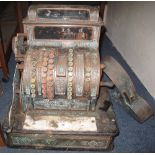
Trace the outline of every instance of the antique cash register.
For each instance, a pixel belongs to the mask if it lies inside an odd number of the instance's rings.
[[[16,66],[13,83],[13,99],[8,114],[3,123],[3,131],[5,140],[8,146],[32,147],[37,148],[60,149],[104,150],[111,149],[113,145],[113,139],[118,133],[115,117],[109,98],[108,88],[116,86],[120,93],[124,106],[132,115],[137,121],[142,122],[149,118],[153,113],[148,103],[141,97],[137,93],[131,80],[124,69],[112,57],[107,56],[100,63],[99,46],[100,30],[103,23],[99,16],[99,7],[86,6],[50,5],[35,5],[29,7],[28,16],[23,20],[24,28],[24,33],[19,33],[14,37],[12,46],[15,54]],[[110,80],[104,81],[104,73],[108,76]]]

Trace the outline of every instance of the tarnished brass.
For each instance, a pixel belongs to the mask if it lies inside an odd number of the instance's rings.
[[[106,87],[111,87],[115,84],[118,88],[124,98],[125,104],[141,122],[147,119],[152,113],[148,104],[142,98],[137,95],[130,79],[121,67],[116,62],[111,59],[105,59],[100,65],[99,46],[100,29],[103,24],[99,16],[99,7],[86,6],[42,5],[35,5],[29,7],[28,15],[24,20],[24,34],[18,34],[13,40],[13,49],[15,54],[17,65],[15,72],[13,84],[13,100],[8,115],[3,124],[3,131],[6,142],[9,146],[16,146],[40,148],[63,149],[104,150],[112,149],[113,143],[113,138],[119,133],[116,125],[115,118],[111,105],[106,103],[110,103],[109,98],[109,94]],[[103,71],[111,78],[110,82],[101,81]]]

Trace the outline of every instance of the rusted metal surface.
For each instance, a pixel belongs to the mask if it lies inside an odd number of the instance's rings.
[[[33,103],[35,104],[37,101],[37,99],[42,99],[42,106],[45,99],[52,100],[57,98],[57,96],[64,99],[64,104],[63,103],[60,105],[60,109],[65,103],[65,99],[77,99],[80,97],[84,99],[95,99],[98,97],[100,78],[100,67],[99,56],[96,51],[89,53],[89,57],[87,59],[83,59],[88,55],[85,51],[80,52],[77,48],[73,50],[72,48],[67,49],[53,48],[46,49],[46,51],[42,48],[37,49],[29,49],[25,57],[24,67],[23,76],[22,74],[23,85],[22,90],[23,90],[22,94],[24,94],[28,97],[32,96],[31,97],[35,99]],[[83,89],[87,87],[89,81],[89,87],[87,90],[86,96]],[[20,69],[24,64],[19,64],[17,68]],[[49,107],[55,106],[48,101],[50,105]],[[88,61],[88,66],[86,66],[86,61]],[[23,99],[21,104],[25,104]],[[84,70],[87,69],[87,72]],[[41,72],[37,71],[40,70]],[[92,62],[92,64],[89,63]]]
[[[15,58],[16,62],[20,62],[24,61],[24,59],[25,53],[28,47],[27,46],[27,35],[23,33],[18,33],[17,36],[13,37],[12,42],[12,49],[15,55]]]
[[[18,95],[15,95],[15,99],[12,105],[11,112],[11,116],[12,120],[9,124],[8,116],[3,124],[4,138],[5,136],[6,143],[10,146],[27,147],[31,147],[39,149],[47,148],[50,149],[66,149],[71,150],[69,149],[88,150],[107,150],[112,148],[113,142],[113,138],[118,134],[118,130],[116,126],[115,118],[114,114],[111,109],[106,112],[100,109],[104,104],[104,102],[108,100],[108,94],[106,88],[102,88],[102,90],[98,102],[98,106],[95,112],[77,111],[62,111],[56,110],[52,111],[48,109],[46,111],[40,110],[34,110],[30,111],[25,115],[17,112],[15,107],[19,106],[18,105],[18,101],[17,99]]]
[[[36,6],[31,6],[28,12],[28,17],[23,21],[24,25],[24,32],[28,34],[29,41],[28,42],[29,46],[44,46],[61,47],[59,46],[66,47],[74,47],[78,46],[79,47],[95,49],[97,48],[99,44],[98,45],[100,34],[100,29],[103,24],[103,23],[99,17],[98,11],[99,9],[98,7],[94,7],[86,6],[84,9],[84,6],[67,6],[43,5],[40,5]],[[49,35],[50,33],[46,35],[46,37],[38,39],[36,36],[36,32],[35,34],[34,31],[36,27],[40,27],[42,29],[46,29],[50,27],[50,29],[55,29],[54,33],[57,33],[57,35],[51,35],[54,37],[51,42],[51,40]],[[81,10],[88,12],[90,17],[86,20],[76,19],[75,20],[74,15],[78,13],[78,16],[84,16],[86,15],[81,12]],[[49,13],[49,18],[44,18],[39,16],[39,10],[42,10],[47,16]],[[65,12],[70,10],[74,13],[71,14],[69,13],[64,16],[64,10]],[[53,13],[54,18],[50,18],[50,14],[51,14]],[[63,43],[61,39],[57,39],[57,37],[60,38],[64,37],[63,38]],[[55,10],[55,12],[51,12],[51,8]],[[59,16],[63,14],[63,18]]]
[[[103,61],[106,67],[105,66],[104,72],[106,73],[116,86],[120,92],[121,95],[124,103],[124,105],[127,109],[132,115],[132,116],[140,122],[143,122],[151,116],[153,115],[153,112],[150,105],[141,97],[137,94],[135,88],[131,79],[127,73],[115,59],[109,56],[106,56]]]
[[[100,29],[103,24],[99,17],[99,8],[87,6],[71,6],[37,5],[29,7],[28,16],[24,21],[24,34],[18,34],[13,40],[13,48],[17,63],[13,83],[13,97],[11,106],[8,115],[3,124],[3,130],[6,143],[10,146],[15,146],[41,148],[68,149],[99,150],[105,150],[112,149],[113,139],[118,133],[115,117],[112,108],[109,97],[109,93],[106,87],[111,87],[115,84],[121,92],[123,97],[129,96],[129,101],[124,99],[127,105],[140,121],[145,120],[151,112],[149,107],[141,97],[135,96],[136,92],[131,80],[125,72],[113,59],[105,59],[104,64],[100,64],[99,45]],[[113,79],[109,82],[101,81],[102,73],[104,72]]]
[[[9,135],[9,139],[13,141],[15,143],[11,144],[10,145],[10,146],[23,147],[29,147],[37,149],[45,149],[45,148],[49,149],[53,148],[52,149],[79,150],[83,151],[85,150],[94,151],[99,150],[97,151],[110,150],[112,147],[111,140],[111,136],[106,136],[102,138],[98,139],[95,139],[93,136],[91,140],[89,136],[80,135],[81,138],[79,140],[79,136],[71,136],[53,135],[52,136],[49,134],[35,134],[37,136],[34,136],[34,134],[19,134],[17,133],[18,134],[13,134]],[[39,140],[39,144],[38,142]]]
[[[98,47],[101,25],[103,24],[99,18],[99,8],[86,6],[87,7],[75,6],[49,6],[40,5],[42,6],[31,6],[28,12],[28,16],[24,21],[24,34],[18,34],[13,40],[13,48],[17,62],[13,87],[13,99],[8,116],[4,122],[3,127],[5,138],[9,146],[19,146],[41,148],[78,149],[95,150],[106,150],[112,148],[113,138],[118,132],[113,111],[106,112],[100,109],[100,107],[106,99],[107,95],[103,90],[99,95],[99,89],[101,73],[100,59],[99,54]],[[97,103],[97,98],[103,96],[99,103]],[[107,117],[112,114],[112,118]]]

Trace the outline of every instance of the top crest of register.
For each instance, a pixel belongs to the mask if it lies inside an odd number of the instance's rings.
[[[81,5],[31,5],[28,11],[28,16],[24,19],[23,23],[52,23],[56,22],[61,24],[62,23],[64,24],[65,22],[69,24],[70,22],[74,22],[76,24],[83,24],[90,25],[88,24],[98,25],[102,25],[103,23],[100,17],[99,16],[99,8],[98,6],[94,7],[95,6]]]

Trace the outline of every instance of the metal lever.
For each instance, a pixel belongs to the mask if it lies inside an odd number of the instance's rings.
[[[143,122],[153,115],[153,112],[151,107],[142,97],[138,95],[131,79],[127,73],[122,67],[115,59],[110,56],[106,56],[103,60],[105,67],[104,71],[118,89],[120,93],[123,100],[123,105],[132,116],[138,121],[142,123]]]

